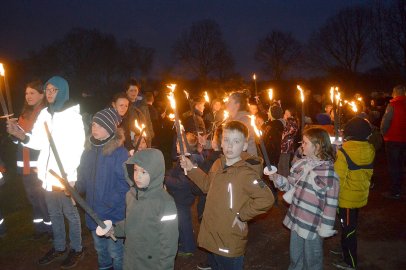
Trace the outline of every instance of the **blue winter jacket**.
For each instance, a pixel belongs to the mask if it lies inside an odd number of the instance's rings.
[[[196,184],[193,183],[188,177],[184,175],[184,170],[180,166],[179,161],[176,166],[170,170],[168,172],[165,176],[165,184],[167,188],[168,193],[173,196],[176,204],[187,205],[192,205],[194,201],[196,195],[200,193],[203,194]],[[194,153],[189,157],[194,164],[200,165],[203,161],[203,157],[198,153]]]
[[[129,190],[129,186],[125,178],[122,167],[124,162],[128,159],[128,151],[123,147],[124,137],[122,129],[118,129],[114,137],[105,143],[90,139],[87,143],[86,148],[82,155],[80,165],[78,169],[78,180],[75,186],[78,191],[86,194],[86,201],[95,212],[101,220],[111,220],[113,224],[125,218],[125,195]],[[91,230],[95,230],[97,225],[89,215],[86,215],[86,221],[87,227]]]

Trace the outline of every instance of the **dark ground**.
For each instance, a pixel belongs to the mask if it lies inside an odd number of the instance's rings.
[[[382,192],[387,190],[389,182],[384,153],[379,153],[375,167],[375,188],[371,190],[368,205],[360,210],[358,235],[359,269],[375,270],[380,269],[406,269],[406,198],[396,201],[382,198]],[[3,212],[8,230],[6,237],[0,240],[0,269],[4,270],[9,269],[17,270],[38,269],[44,270],[51,269],[59,269],[59,263],[55,262],[47,266],[38,266],[36,262],[52,245],[44,239],[36,242],[29,239],[33,231],[31,220],[31,208],[26,199],[20,178],[10,175],[6,184],[0,188],[0,207]],[[289,262],[289,231],[283,227],[282,221],[287,209],[279,195],[279,204],[274,206],[269,212],[249,224],[250,233],[248,247],[245,260],[245,269],[287,269]],[[83,224],[83,243],[86,248],[86,256],[75,269],[97,269],[97,260],[91,236]],[[196,264],[204,259],[203,251],[197,251],[191,258],[177,258],[175,269],[196,269]],[[334,269],[330,263],[335,259],[328,251],[339,247],[339,237],[336,236],[325,241],[324,249],[325,269]],[[198,231],[198,226],[194,215],[196,234]]]

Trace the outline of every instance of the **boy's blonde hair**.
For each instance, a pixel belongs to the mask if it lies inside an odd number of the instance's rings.
[[[331,143],[329,135],[324,129],[318,128],[309,128],[304,130],[303,135],[304,136],[305,136],[310,140],[313,145],[318,146],[318,151],[315,155],[322,160],[330,160],[334,161],[335,159],[334,151],[332,146]]]

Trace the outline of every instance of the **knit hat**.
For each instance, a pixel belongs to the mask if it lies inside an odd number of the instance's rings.
[[[359,117],[355,117],[353,118],[347,122],[344,128],[344,138],[347,140],[363,141],[367,141],[369,136],[371,135],[372,131],[370,124],[367,120]]]
[[[117,127],[121,122],[121,118],[118,113],[114,108],[106,108],[96,113],[93,117],[92,121],[100,125],[101,126],[108,132],[110,136],[117,131]]]
[[[279,104],[275,103],[270,107],[270,109],[269,110],[273,119],[281,119],[283,116],[283,112],[284,114],[283,110]]]

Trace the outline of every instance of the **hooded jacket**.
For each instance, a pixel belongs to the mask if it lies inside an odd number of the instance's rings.
[[[241,160],[230,166],[226,166],[226,160],[224,156],[216,160],[209,172],[209,174],[205,174],[201,169],[195,168],[188,172],[188,177],[199,186],[202,191],[207,194],[207,198],[205,208],[198,238],[199,245],[209,251],[222,256],[229,257],[236,257],[244,255],[247,242],[248,228],[241,232],[237,225],[231,227],[236,216],[239,216],[242,221],[248,221],[270,209],[274,202],[274,198],[272,192],[264,183],[261,179],[262,171],[262,166],[261,159],[246,153],[241,153]]]
[[[125,218],[125,196],[129,189],[129,186],[125,178],[122,165],[128,158],[128,151],[123,147],[124,137],[122,129],[118,129],[112,138],[107,142],[103,144],[89,138],[85,146],[85,150],[82,155],[81,161],[78,170],[78,180],[75,187],[79,192],[86,194],[86,201],[89,205],[97,214],[101,220],[111,220],[114,224]],[[95,230],[97,225],[93,219],[86,213],[86,223],[89,230]]]
[[[40,151],[37,163],[38,173],[38,177],[43,183],[42,187],[48,191],[52,191],[52,186],[62,187],[64,186],[47,171],[51,169],[60,175],[61,174],[53,153],[51,149],[45,129],[44,124],[46,122],[51,133],[57,149],[69,182],[76,182],[77,178],[77,167],[79,166],[80,158],[84,148],[85,134],[79,105],[68,101],[69,97],[69,88],[66,80],[58,76],[54,76],[44,85],[46,86],[50,83],[54,85],[58,90],[54,103],[45,108],[40,112],[32,130],[32,134],[26,134],[26,138],[23,144],[24,146]]]
[[[173,269],[178,243],[178,223],[176,206],[172,197],[167,193],[163,187],[165,164],[162,152],[156,149],[148,149],[137,152],[124,163],[124,170],[126,178],[130,185],[130,190],[126,196],[126,218],[115,227],[115,235],[119,237],[126,237],[124,253],[124,269],[151,270],[160,270]],[[136,164],[146,170],[150,176],[150,183],[147,188],[139,189],[135,186],[133,178],[129,173],[133,174],[133,164]]]
[[[370,181],[373,173],[373,169],[359,169],[351,170],[344,155],[341,151],[337,151],[337,158],[334,165],[335,171],[339,177],[340,188],[339,197],[339,207],[344,208],[359,208],[365,206],[368,200]],[[353,162],[359,166],[372,164],[375,156],[375,151],[373,145],[372,145],[366,141],[347,141],[343,143],[343,148]]]

